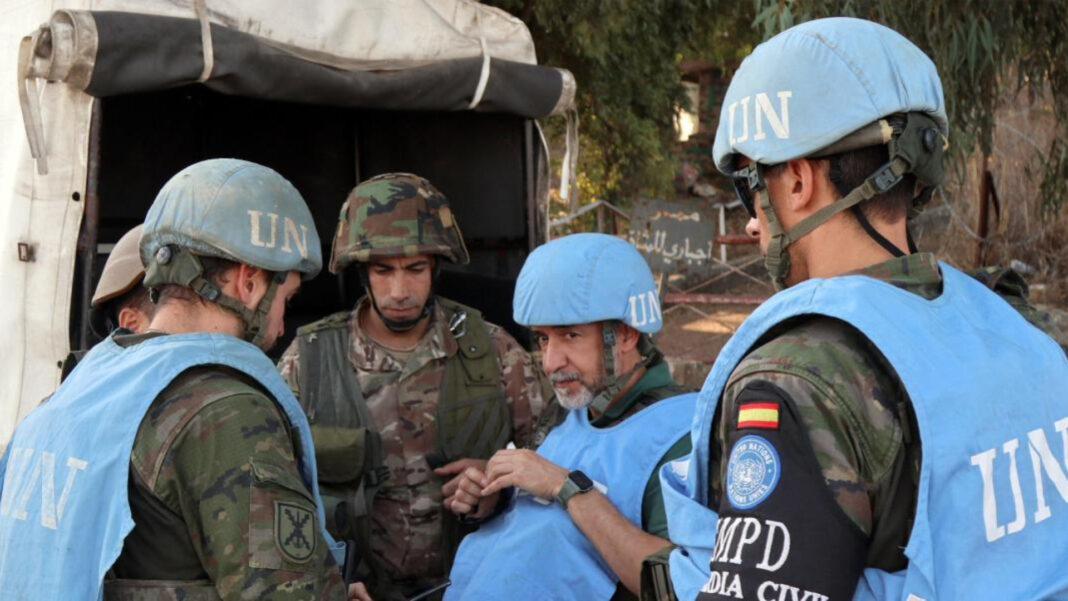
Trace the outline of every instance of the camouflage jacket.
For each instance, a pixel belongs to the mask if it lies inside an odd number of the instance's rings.
[[[739,400],[752,401],[744,394],[766,384],[774,385],[793,401],[802,430],[806,431],[821,475],[835,502],[866,542],[867,556],[863,565],[894,571],[907,565],[903,550],[909,535],[917,485],[920,450],[908,398],[891,366],[859,331],[843,322],[818,315],[793,319],[772,330],[735,368],[727,382],[714,426],[709,481],[713,507],[721,499],[734,420],[720,417],[737,415]],[[934,256],[926,252],[883,262],[855,272],[885,281],[930,300],[941,293],[942,279]],[[1035,326],[1056,337],[1048,316],[1028,304],[1020,276],[989,268],[971,274],[995,290]]]
[[[238,372],[219,366],[192,368],[176,378],[154,401],[138,429],[131,455],[129,498],[135,525],[109,575],[114,585],[147,580],[181,581],[193,585],[211,583],[222,600],[342,600],[347,597],[341,575],[314,520],[314,503],[298,472],[294,449],[300,449],[276,403],[257,385]],[[108,598],[152,601],[184,596],[158,597],[145,592],[116,596],[113,586]],[[188,590],[191,599],[203,598]]]
[[[428,330],[402,364],[394,354],[374,341],[362,330],[356,317],[371,306],[365,297],[358,302],[349,321],[350,346],[348,362],[354,369],[370,415],[380,434],[389,477],[378,490],[371,511],[371,549],[375,561],[396,581],[443,578],[449,570],[442,552],[443,529],[442,480],[434,475],[426,459],[436,448],[436,408],[446,360],[459,350],[439,307],[435,307]],[[525,445],[531,437],[534,423],[545,404],[538,377],[527,352],[500,327],[486,323],[500,367],[500,384],[506,395],[516,445]],[[278,365],[282,375],[299,398],[300,360],[295,341],[284,353]]]

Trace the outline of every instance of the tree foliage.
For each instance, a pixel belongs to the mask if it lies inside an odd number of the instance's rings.
[[[494,0],[487,2],[520,17],[532,32],[541,63],[570,69],[578,82],[578,105],[581,119],[582,147],[579,162],[579,186],[583,197],[621,201],[638,195],[668,192],[674,171],[669,152],[674,132],[673,119],[676,108],[687,103],[677,64],[696,41],[713,37],[709,23],[725,21],[716,16],[714,0]],[[730,43],[715,45],[730,55],[738,45]],[[749,37],[748,17],[741,25]],[[737,19],[738,11],[731,11],[730,18]],[[560,126],[549,122],[549,129]]]
[[[1040,0],[1032,2],[992,2],[985,0],[754,0],[755,16],[753,23],[766,38],[799,22],[826,16],[855,16],[883,23],[906,36],[931,56],[941,75],[949,115],[953,157],[960,160],[978,148],[984,155],[991,152],[996,125],[995,113],[1007,91],[1022,91],[1034,97],[1051,97],[1060,135],[1036,157],[1038,184],[1045,195],[1047,207],[1062,204],[1068,192],[1068,146],[1063,141],[1068,131],[1068,0]]]
[[[722,0],[491,0],[487,1],[523,19],[533,35],[541,63],[567,68],[576,75],[582,132],[582,147],[578,172],[581,197],[625,201],[640,195],[669,194],[674,167],[671,157],[674,109],[686,104],[678,64],[685,56],[721,64],[728,72],[760,41],[799,22],[825,16],[856,16],[884,23],[909,38],[932,57],[942,78],[950,120],[951,154],[959,167],[974,150],[990,153],[996,127],[995,113],[1010,91],[1019,90],[1036,98],[1050,99],[1060,134],[1032,160],[1035,183],[1052,207],[1068,197],[1068,134],[1068,0],[1036,0],[1032,2],[976,0]],[[563,124],[551,120],[546,124],[550,135]]]

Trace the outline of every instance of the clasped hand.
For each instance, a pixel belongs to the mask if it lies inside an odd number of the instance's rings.
[[[454,513],[480,519],[486,517],[496,505],[501,490],[513,486],[533,495],[548,500],[555,498],[567,477],[568,471],[530,450],[505,449],[499,451],[488,461],[473,459],[463,459],[455,461],[434,470],[438,476],[455,476],[442,487],[445,507]]]

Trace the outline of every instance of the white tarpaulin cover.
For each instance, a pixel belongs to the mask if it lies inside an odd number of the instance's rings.
[[[316,53],[337,59],[346,68],[379,69],[406,68],[435,61],[478,56],[482,53],[480,39],[485,39],[489,54],[497,58],[536,65],[535,49],[529,31],[520,20],[498,9],[467,0],[206,0],[206,10],[212,22],[265,39],[310,55]],[[195,19],[196,11],[191,0],[98,0],[86,3],[89,10],[124,11]],[[72,3],[56,3],[57,7],[75,8]]]
[[[18,59],[20,40],[56,15],[103,15],[90,23],[130,24],[127,15],[99,11],[121,11],[175,18],[185,28],[192,21],[198,26],[194,59],[184,54],[177,66],[188,70],[196,60],[192,81],[206,81],[210,87],[212,69],[234,69],[217,88],[226,93],[256,95],[264,85],[255,78],[279,63],[272,63],[242,72],[241,62],[232,58],[253,39],[261,46],[253,55],[310,64],[308,73],[319,85],[311,98],[276,98],[316,103],[322,90],[338,89],[329,69],[341,74],[346,89],[368,90],[374,103],[390,102],[391,95],[373,97],[388,71],[422,86],[456,80],[469,88],[442,107],[412,105],[409,110],[460,110],[477,107],[485,92],[489,106],[477,110],[498,110],[533,117],[570,110],[575,82],[567,71],[538,68],[530,34],[519,20],[499,10],[468,0],[199,0],[0,0],[0,85],[0,307],[5,335],[0,357],[0,449],[9,438],[16,423],[59,383],[59,363],[69,351],[69,326],[74,267],[85,196],[94,85],[115,85],[115,93],[124,93],[126,69],[124,58],[144,56],[140,46],[112,55],[107,72],[93,71],[96,50],[117,47],[104,37],[79,46],[74,28],[52,29],[56,37],[42,44],[38,32],[35,59],[24,63],[31,70],[21,107],[16,82],[23,86]],[[526,86],[545,88],[546,72],[556,73],[553,102],[542,99],[532,108],[522,106]],[[451,62],[453,71],[434,77],[431,68]],[[214,64],[211,46],[217,33],[220,47],[219,64]],[[362,107],[358,101],[339,103],[323,95],[323,103]],[[243,78],[243,86],[228,90],[226,81]],[[30,144],[47,161],[34,164]],[[170,85],[190,84],[184,71]],[[28,110],[29,135],[21,111]],[[388,94],[402,94],[396,86]]]

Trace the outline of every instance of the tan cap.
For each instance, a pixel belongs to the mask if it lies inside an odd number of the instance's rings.
[[[103,303],[122,295],[128,292],[141,283],[145,273],[139,253],[139,242],[143,226],[139,225],[123,235],[115,245],[107,259],[91,301],[91,307],[96,308]]]

